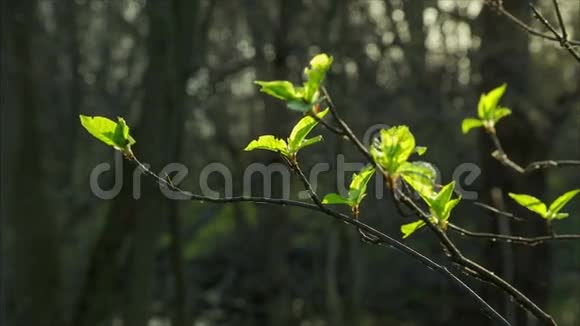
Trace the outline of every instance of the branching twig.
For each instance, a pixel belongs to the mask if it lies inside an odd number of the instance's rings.
[[[556,9],[557,15],[560,23],[560,27],[562,31],[562,36],[556,30],[549,22],[541,13],[537,8],[530,3],[530,7],[536,18],[553,34],[556,39],[560,44],[560,46],[567,50],[579,63],[580,61],[580,54],[577,53],[570,42],[567,38],[565,29],[557,1],[553,0],[554,5]]]
[[[496,149],[492,154],[492,158],[493,157],[505,166],[509,167],[515,171],[521,174],[528,174],[536,170],[542,169],[553,168],[555,167],[558,168],[570,166],[580,166],[580,160],[553,160],[535,161],[530,163],[525,167],[523,167],[511,160],[507,154],[504,150],[498,137],[496,133],[492,132],[493,133],[489,133],[492,140]]]
[[[177,192],[185,198],[215,203],[251,202],[253,203],[300,207],[324,213],[329,216],[355,226],[367,236],[372,236],[369,242],[379,245],[386,245],[407,255],[418,261],[427,267],[450,279],[452,283],[476,300],[485,312],[492,318],[500,324],[506,325],[510,325],[508,321],[504,318],[466,284],[449,270],[446,266],[441,265],[437,263],[406,245],[358,220],[341,213],[334,211],[323,205],[319,198],[297,164],[291,164],[291,168],[298,174],[309,194],[315,204],[311,204],[292,200],[257,197],[248,197],[244,196],[224,198],[214,198],[196,194],[183,190],[171,182],[161,177],[152,171],[135,157],[129,158],[134,160],[147,176],[151,177],[160,185]]]
[[[511,236],[502,234],[484,233],[470,231],[450,223],[448,223],[448,228],[453,231],[458,233],[462,236],[467,237],[486,239],[492,241],[504,241],[504,242],[534,246],[548,241],[557,240],[580,240],[580,234],[570,234],[556,235],[558,234],[544,236],[532,237]]]
[[[520,305],[539,319],[548,325],[557,325],[552,317],[544,311],[526,296],[513,286],[497,275],[464,256],[442,229],[431,221],[430,215],[423,211],[414,201],[401,191],[395,187],[391,191],[396,191],[403,203],[416,212],[423,222],[435,233],[445,252],[453,262],[477,273],[481,279],[489,281],[516,300]],[[379,164],[377,164],[372,156],[338,113],[332,100],[326,89],[323,86],[322,91],[328,102],[332,114],[336,121],[342,128],[345,131],[346,135],[371,164],[380,169],[384,176],[385,173]],[[502,147],[498,140],[497,146]]]
[[[338,128],[327,123],[327,122],[320,118],[315,114],[314,115],[311,111],[307,113],[309,114],[308,115],[315,119],[318,122],[325,128],[336,135],[341,137],[345,136],[345,135],[344,131]]]
[[[479,202],[473,202],[473,205],[481,207],[494,213],[498,215],[499,215],[511,218],[518,221],[523,221],[524,219],[513,214],[508,212],[502,211],[492,206]]]
[[[568,40],[568,36],[566,30],[559,5],[556,0],[552,0],[562,33],[561,36],[532,4],[530,6],[536,17],[543,25],[549,29],[552,35],[543,33],[536,30],[506,10],[503,6],[502,1],[491,1],[489,0],[484,2],[497,11],[501,15],[505,17],[531,35],[547,40],[559,43],[561,47],[565,48],[579,63],[580,61],[580,56],[574,49],[575,46],[580,46],[580,41]]]
[[[437,237],[452,261],[461,266],[469,269],[477,273],[481,279],[489,281],[516,300],[523,307],[539,319],[548,325],[557,325],[552,317],[545,312],[526,296],[513,286],[499,276],[473,261],[464,256],[449,238],[445,232],[438,226],[432,223],[430,216],[414,203],[409,197],[402,193],[400,193],[402,199],[407,204],[418,212],[422,220],[427,224]]]

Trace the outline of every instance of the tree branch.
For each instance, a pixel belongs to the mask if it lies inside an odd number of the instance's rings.
[[[243,196],[224,198],[214,198],[196,194],[183,190],[174,184],[169,180],[161,177],[152,171],[135,157],[131,158],[143,171],[146,175],[151,177],[161,186],[166,187],[179,193],[187,199],[205,201],[212,203],[250,202],[260,204],[265,204],[300,207],[320,212],[351,225],[355,226],[366,235],[371,235],[374,244],[383,246],[386,245],[409,256],[418,261],[427,267],[450,279],[452,283],[475,300],[487,314],[500,324],[506,325],[510,325],[508,321],[504,318],[466,284],[449,270],[446,266],[441,265],[437,263],[406,245],[358,220],[341,213],[332,210],[325,206],[317,195],[297,164],[290,164],[301,179],[309,193],[311,198],[315,204],[311,204],[298,201],[282,199]]]
[[[423,211],[414,201],[401,191],[395,187],[390,191],[396,191],[398,195],[407,206],[415,211],[417,215],[436,235],[445,252],[452,262],[470,269],[479,274],[480,278],[491,282],[513,298],[523,307],[539,319],[549,325],[557,325],[552,317],[545,312],[526,296],[513,286],[497,275],[485,268],[464,256],[442,229],[431,221],[430,215]],[[331,112],[336,121],[342,128],[345,131],[346,135],[371,164],[380,169],[382,173],[386,176],[380,165],[378,165],[368,151],[337,112],[336,107],[326,89],[322,87],[323,93],[330,106]],[[498,140],[497,146],[501,149],[501,145]]]
[[[556,167],[558,168],[570,166],[580,166],[580,160],[553,160],[535,161],[530,163],[525,167],[523,167],[511,160],[506,152],[505,152],[497,135],[495,132],[489,133],[492,140],[496,149],[491,155],[502,164],[508,167],[521,174],[528,174],[536,170],[549,168]]]
[[[448,223],[448,228],[453,231],[464,237],[478,238],[482,239],[486,239],[492,241],[504,241],[504,242],[534,246],[548,241],[559,240],[580,240],[580,234],[572,234],[556,235],[558,234],[544,236],[532,237],[526,237],[505,235],[501,234],[485,233],[476,232],[470,231],[450,223]]]

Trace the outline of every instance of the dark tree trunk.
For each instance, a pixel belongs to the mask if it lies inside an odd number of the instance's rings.
[[[42,78],[41,70],[42,60],[35,55],[39,50],[34,35],[39,27],[35,1],[13,1],[2,8],[8,11],[3,40],[7,45],[3,70],[8,69],[6,79],[3,72],[2,81],[8,80],[8,85],[3,85],[3,102],[10,103],[10,111],[3,112],[2,126],[3,134],[2,159],[8,159],[2,175],[2,193],[6,195],[7,212],[5,224],[13,236],[5,241],[10,262],[8,280],[10,285],[7,302],[11,313],[8,319],[12,325],[35,325],[44,326],[61,325],[62,306],[61,297],[59,223],[50,206],[47,189],[43,187],[47,180],[43,157],[44,137],[39,130],[43,97],[39,82]],[[6,184],[11,191],[5,194]],[[5,104],[1,110],[6,110]]]

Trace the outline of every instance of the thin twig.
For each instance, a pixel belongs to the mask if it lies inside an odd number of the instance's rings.
[[[563,48],[564,48],[580,63],[580,54],[577,53],[571,43],[567,39],[564,35],[560,35],[556,30],[549,22],[541,13],[536,7],[531,4],[529,5],[537,20],[541,22],[546,28],[548,28]],[[556,1],[554,0],[554,3],[557,9],[558,17],[561,22],[561,27],[563,31],[565,31],[563,22],[561,20],[561,15]]]
[[[453,231],[458,233],[462,236],[467,237],[484,239],[492,241],[502,241],[510,243],[521,244],[531,246],[535,246],[543,243],[547,241],[558,240],[580,240],[580,234],[576,234],[550,235],[534,237],[508,236],[510,235],[487,233],[475,232],[462,228],[451,223],[448,223],[448,228]]]
[[[560,7],[557,1],[558,0],[552,0],[556,13],[559,23],[562,34],[561,35],[563,39],[567,40],[568,37],[565,25],[563,18],[561,14]]]
[[[430,216],[419,207],[407,196],[401,192],[400,194],[403,201],[418,212],[421,218],[430,228],[436,235],[450,257],[452,261],[466,268],[468,268],[478,273],[480,277],[491,282],[503,291],[511,296],[527,310],[540,320],[549,325],[557,325],[552,317],[545,312],[526,296],[511,284],[479,264],[464,256],[449,238],[443,230],[432,222]]]
[[[407,255],[420,262],[427,267],[450,279],[453,283],[467,294],[476,300],[485,312],[500,324],[510,326],[509,322],[503,317],[465,283],[455,275],[446,267],[437,263],[406,245],[364,223],[357,219],[352,218],[344,214],[334,211],[323,205],[321,201],[312,188],[305,176],[297,165],[292,166],[300,177],[308,191],[312,200],[316,204],[311,204],[292,200],[244,196],[224,198],[216,198],[195,194],[181,189],[174,184],[159,176],[142,163],[135,157],[130,158],[143,170],[146,175],[152,177],[159,185],[167,187],[179,193],[186,198],[214,203],[248,202],[287,206],[294,206],[325,213],[327,215],[357,227],[357,229],[363,231],[367,236],[372,235],[371,241],[378,245],[386,245]]]
[[[547,40],[560,43],[564,47],[570,52],[570,49],[574,49],[575,46],[580,46],[580,41],[568,40],[563,21],[561,15],[559,6],[555,0],[553,0],[556,12],[562,28],[563,35],[561,36],[556,33],[554,36],[540,32],[534,29],[512,14],[504,8],[501,2],[487,0],[485,3],[486,4],[494,9],[501,15],[505,17],[519,27],[531,35]],[[562,39],[566,40],[567,46],[562,44]],[[576,57],[576,53],[572,53],[573,56]]]
[[[306,113],[313,118],[325,128],[331,132],[339,136],[345,136],[344,132],[340,129],[336,127],[332,126],[322,119],[315,114],[310,111],[310,112]]]
[[[497,275],[464,256],[441,228],[432,222],[429,214],[425,213],[414,201],[395,187],[391,191],[397,191],[402,201],[415,211],[419,216],[435,234],[444,248],[444,250],[453,262],[477,272],[481,278],[488,280],[508,294],[518,302],[523,307],[535,316],[540,320],[549,325],[557,325],[552,317],[544,311],[526,296],[513,286]],[[332,100],[326,89],[322,87],[323,94],[328,102],[332,115],[345,132],[347,136],[352,142],[367,159],[372,164],[379,169],[385,175],[382,167],[375,162],[373,157],[356,136],[344,120],[340,117]],[[500,143],[499,148],[502,148]]]
[[[502,211],[492,206],[488,205],[487,204],[475,201],[474,203],[473,201],[473,205],[481,207],[494,213],[498,215],[508,217],[518,221],[523,221],[524,219],[513,214],[508,212]]]
[[[580,160],[553,160],[535,161],[528,164],[525,168],[516,163],[510,159],[508,155],[504,150],[498,137],[496,133],[492,132],[493,133],[489,133],[492,140],[496,149],[492,154],[492,158],[493,157],[505,166],[509,167],[515,171],[521,174],[528,174],[536,170],[542,169],[555,168],[559,168],[573,166],[580,166]]]

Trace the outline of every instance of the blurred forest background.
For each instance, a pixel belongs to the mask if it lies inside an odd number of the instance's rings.
[[[113,151],[85,133],[78,122],[78,114],[126,117],[137,142],[133,151],[156,170],[171,162],[186,163],[190,172],[182,187],[199,192],[199,172],[211,161],[228,165],[234,176],[234,193],[241,193],[243,171],[251,162],[275,163],[275,155],[242,152],[249,141],[262,134],[286,135],[299,116],[259,92],[253,80],[289,79],[298,82],[310,56],[324,51],[336,59],[326,84],[341,113],[360,137],[373,124],[409,124],[419,144],[430,147],[425,159],[435,163],[447,182],[456,166],[467,161],[481,166],[482,174],[468,190],[478,191],[480,201],[491,203],[491,192],[503,191],[505,209],[530,219],[520,223],[497,217],[465,201],[452,217],[457,224],[477,231],[496,231],[529,236],[547,234],[542,220],[517,208],[505,195],[509,191],[534,194],[549,201],[580,183],[580,168],[552,169],[521,177],[490,158],[491,145],[480,131],[461,136],[460,120],[475,113],[480,93],[507,81],[509,87],[502,103],[516,111],[497,126],[506,150],[515,161],[523,164],[538,159],[580,159],[580,64],[556,43],[533,37],[479,0],[239,0],[23,0],[2,2],[2,324],[28,326],[153,325],[488,325],[492,322],[476,306],[444,278],[396,251],[363,243],[354,229],[312,211],[247,204],[220,205],[164,200],[152,180],[143,179],[143,198],[134,201],[130,184],[134,166],[124,162],[124,188],[114,200],[99,200],[89,189],[89,173],[98,163],[114,161]],[[580,325],[580,242],[564,241],[531,247],[463,238],[452,235],[469,256],[500,274],[552,314],[561,325]],[[335,168],[338,153],[345,153],[347,162],[365,162],[352,146],[319,128],[326,141],[308,150],[302,158],[306,170],[316,162],[327,162]],[[362,219],[399,239],[399,226],[409,221],[397,214],[390,199],[374,200],[372,193],[364,203]],[[515,325],[537,325],[498,290],[467,277],[468,282]],[[418,232],[405,242],[439,261],[446,261],[439,245],[429,232]],[[580,1],[559,0],[571,39],[580,39]],[[531,15],[527,1],[504,0],[505,9],[535,28],[544,29]],[[572,218],[556,223],[556,232],[580,233],[580,203],[575,199],[568,208]],[[317,185],[321,194],[336,191],[337,175],[327,171]],[[551,0],[532,0],[552,22],[556,22]],[[216,174],[209,179],[212,190],[223,189],[223,179]],[[115,183],[112,172],[100,179],[103,189]],[[296,181],[293,194],[302,189]]]

